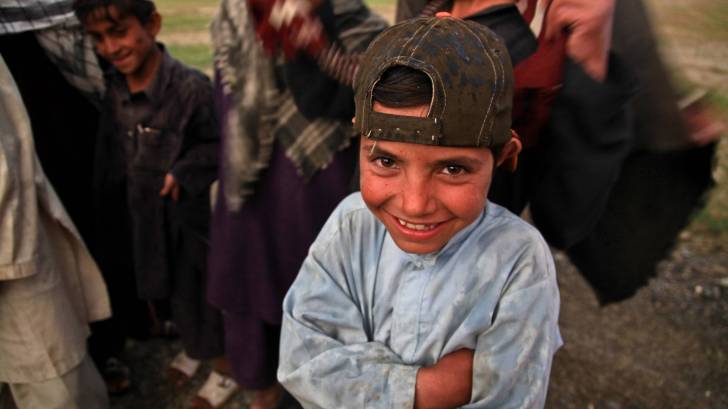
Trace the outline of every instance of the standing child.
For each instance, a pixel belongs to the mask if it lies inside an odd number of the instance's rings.
[[[155,39],[161,27],[161,17],[149,0],[77,0],[74,5],[76,13],[94,42],[98,53],[112,66],[106,76],[107,91],[97,152],[96,185],[102,199],[107,222],[120,230],[111,229],[105,236],[122,235],[108,240],[131,240],[133,265],[139,297],[149,300],[169,299],[173,317],[181,336],[184,350],[171,364],[180,382],[193,375],[202,359],[218,358],[214,363],[215,369],[199,394],[198,404],[217,406],[236,389],[235,383],[218,372],[225,372],[221,319],[218,312],[205,302],[205,273],[209,211],[209,187],[216,177],[218,141],[217,123],[213,111],[211,83],[205,75],[184,65],[170,56]],[[123,237],[126,224],[130,227],[130,236]]]
[[[278,379],[307,408],[406,408],[503,407],[536,408],[544,406],[552,357],[562,342],[557,325],[559,298],[554,267],[548,247],[538,232],[516,216],[486,199],[494,167],[513,164],[521,146],[510,130],[513,78],[509,57],[503,42],[486,28],[475,23],[447,17],[414,19],[394,26],[377,37],[365,53],[355,81],[356,127],[361,136],[360,150],[361,192],[346,198],[323,227],[285,300]]]

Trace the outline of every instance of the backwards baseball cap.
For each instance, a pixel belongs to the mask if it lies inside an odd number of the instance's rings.
[[[356,112],[355,128],[366,138],[432,145],[462,147],[498,147],[511,139],[511,118],[513,87],[513,73],[509,55],[503,41],[493,32],[480,24],[451,17],[411,19],[397,24],[382,32],[369,46],[363,56],[354,81]],[[373,90],[384,73],[393,66],[406,66],[426,74],[432,82],[432,96],[427,117],[400,116],[373,111]]]

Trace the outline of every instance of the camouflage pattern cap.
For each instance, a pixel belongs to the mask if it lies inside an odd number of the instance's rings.
[[[355,126],[362,136],[372,139],[397,141],[432,145],[470,147],[497,147],[511,139],[510,129],[513,91],[513,76],[510,58],[504,43],[494,32],[479,24],[451,17],[410,19],[393,26],[383,32],[372,42],[363,56],[354,81],[356,110]],[[373,111],[373,89],[386,70],[397,65],[413,68],[426,74],[432,82],[433,92],[427,117],[398,116]]]

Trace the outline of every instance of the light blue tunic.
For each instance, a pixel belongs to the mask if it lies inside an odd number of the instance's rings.
[[[553,262],[548,246],[535,229],[503,208],[490,202],[476,221],[455,235],[441,251],[425,256],[405,253],[394,243],[381,222],[368,210],[358,192],[346,198],[333,213],[312,246],[297,278],[284,300],[278,380],[307,408],[413,408],[416,374],[420,367],[433,365],[444,355],[462,348],[474,349],[472,401],[466,408],[543,408],[553,354],[562,343],[558,328],[559,296]]]

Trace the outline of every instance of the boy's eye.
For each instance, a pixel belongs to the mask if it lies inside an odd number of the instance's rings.
[[[377,157],[372,161],[376,164],[381,167],[386,168],[392,168],[396,166],[396,164],[394,160],[390,158],[386,157]]]
[[[443,169],[443,173],[447,174],[445,175],[455,176],[463,174],[467,172],[467,169],[460,165],[452,164],[448,165],[446,165]]]

